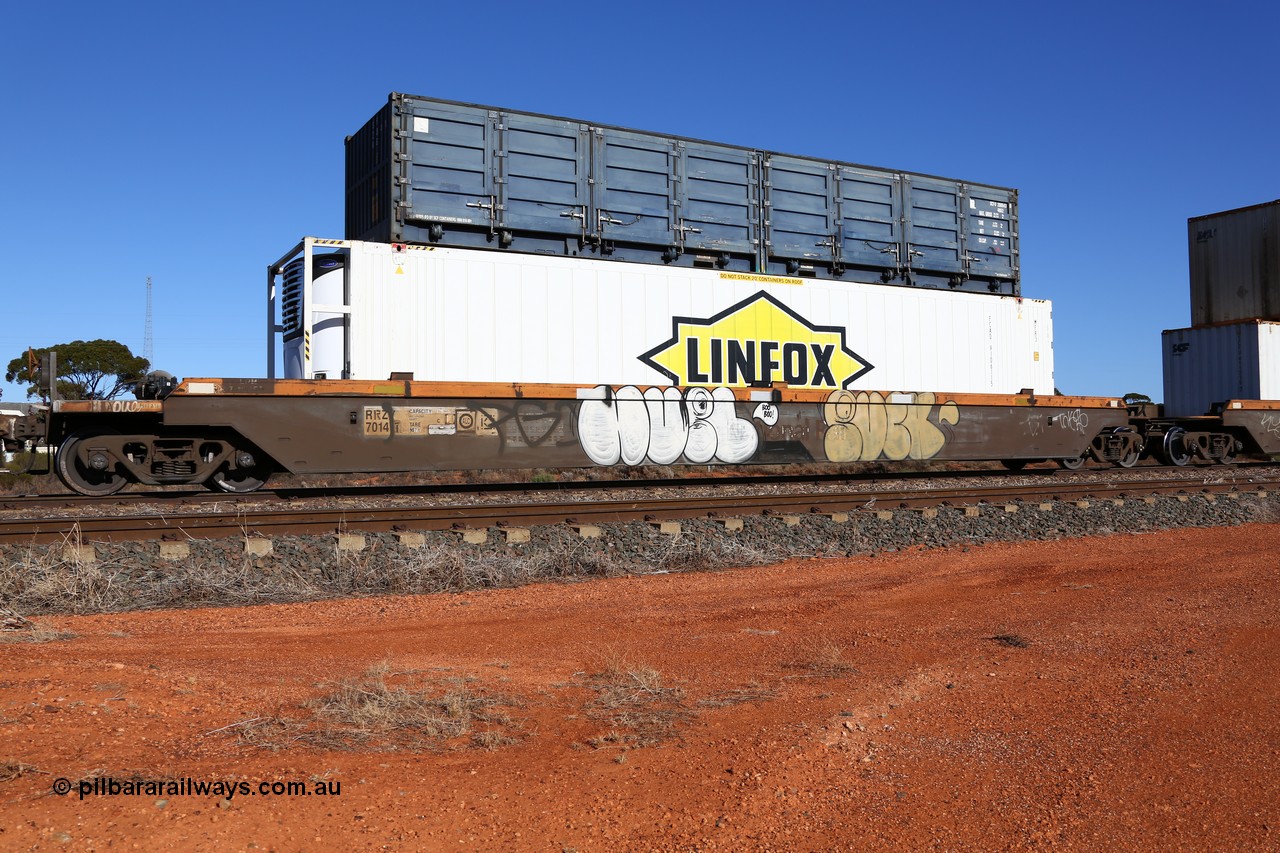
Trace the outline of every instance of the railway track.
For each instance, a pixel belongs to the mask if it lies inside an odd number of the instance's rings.
[[[615,499],[581,498],[459,504],[440,501],[412,506],[279,507],[275,505],[235,506],[228,511],[225,498],[211,510],[171,503],[134,513],[127,505],[122,512],[93,516],[64,515],[0,519],[0,543],[48,543],[62,541],[137,541],[171,539],[303,535],[408,530],[479,529],[560,524],[593,525],[602,523],[775,515],[827,514],[921,509],[944,506],[1015,505],[1056,501],[1122,500],[1164,495],[1220,494],[1245,491],[1266,493],[1280,488],[1280,471],[1273,467],[1251,471],[1247,478],[1212,476],[1209,468],[1171,477],[1163,470],[1159,478],[1091,478],[1086,480],[1045,477],[1029,483],[1024,480],[960,485],[930,484],[907,488],[902,487],[721,495],[705,494],[642,498],[631,496]]]
[[[1030,468],[1014,472],[1003,469],[982,469],[978,470],[784,474],[768,475],[755,474],[671,479],[627,479],[538,483],[525,481],[486,483],[428,483],[401,485],[289,486],[266,488],[242,495],[191,488],[139,489],[102,497],[87,496],[66,492],[50,494],[0,495],[0,511],[28,511],[39,508],[124,507],[162,502],[180,507],[209,504],[254,505],[266,502],[291,502],[326,498],[433,497],[464,495],[479,496],[505,494],[551,495],[560,492],[586,490],[608,492],[621,490],[718,488],[771,486],[836,485],[845,483],[918,482],[976,479],[1007,480],[1014,477],[1050,481],[1073,481],[1088,477],[1140,476],[1149,472],[1163,471],[1208,478],[1266,476],[1269,472],[1280,473],[1275,463],[1243,462],[1226,468],[1217,466],[1190,467],[1152,466],[1137,470],[1095,469],[1068,471],[1056,467]]]

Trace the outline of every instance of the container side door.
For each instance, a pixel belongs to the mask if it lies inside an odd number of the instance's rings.
[[[500,117],[500,215],[497,219],[500,226],[510,230],[583,237],[589,199],[589,139],[586,128],[579,123],[516,113],[503,113]]]
[[[678,228],[682,235],[684,249],[690,251],[721,252],[754,258],[758,245],[759,209],[758,203],[759,157],[755,151],[691,142],[677,142],[679,160],[677,198],[679,218]]]
[[[678,246],[675,216],[675,143],[669,138],[599,127],[593,134],[593,167],[594,191],[592,220],[589,224],[600,239],[661,248]]]
[[[997,188],[968,185],[965,190],[965,262],[970,277],[1000,281],[1016,280],[1018,276],[1018,249],[1016,227],[1016,192]]]
[[[771,154],[765,160],[764,186],[767,253],[770,259],[786,262],[834,264],[838,259],[838,207],[836,197],[836,167],[823,161]]]
[[[429,222],[443,223],[446,227],[464,225],[487,232],[492,226],[496,203],[495,176],[496,114],[481,108],[419,100],[412,102],[412,109],[406,109],[404,130],[409,135],[407,208],[404,213],[405,221],[419,226]],[[406,238],[422,243],[428,240],[410,236],[406,229]]]
[[[907,218],[906,235],[908,254],[904,265],[915,270],[959,275],[965,271],[962,257],[961,188],[957,183],[916,176],[904,177],[904,195]]]
[[[896,173],[866,170],[841,165],[837,171],[838,184],[836,192],[840,230],[840,256],[845,264],[867,269],[878,269],[895,275],[905,258],[904,237],[902,228],[903,216],[902,179]]]

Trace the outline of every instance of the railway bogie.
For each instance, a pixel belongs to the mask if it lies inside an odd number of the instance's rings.
[[[96,497],[114,494],[133,482],[150,486],[205,484],[211,488],[232,492],[247,492],[262,486],[271,471],[270,463],[231,427],[174,427],[165,423],[163,408],[158,401],[66,401],[55,403],[47,422],[46,444],[57,448],[52,469],[71,490]]]

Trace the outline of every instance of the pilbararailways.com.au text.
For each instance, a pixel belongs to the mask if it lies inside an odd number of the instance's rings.
[[[207,796],[230,800],[236,797],[269,796],[341,796],[341,782],[319,778],[308,781],[265,781],[207,780],[190,778],[145,780],[137,778],[118,780],[108,776],[74,781],[64,778],[57,778],[51,786],[55,794],[64,795],[75,789],[80,800],[96,796],[149,796],[162,797]]]

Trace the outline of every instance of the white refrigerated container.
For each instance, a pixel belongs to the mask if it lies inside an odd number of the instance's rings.
[[[400,373],[420,381],[636,385],[745,385],[1013,394],[1028,388],[1043,396],[1054,393],[1051,306],[1047,301],[942,290],[468,249],[307,239],[272,268],[269,284],[270,375],[276,376],[275,335],[283,335],[284,378],[386,379]],[[313,263],[312,280],[301,274],[280,277],[288,266],[301,271],[305,255],[342,258],[341,265]]]

